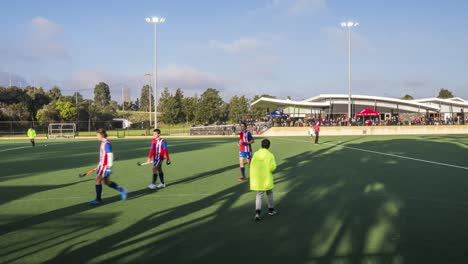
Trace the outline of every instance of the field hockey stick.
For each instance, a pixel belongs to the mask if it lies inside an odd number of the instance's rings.
[[[79,177],[84,177],[89,175],[95,172],[96,170],[96,168],[94,168],[90,170],[85,173],[81,173],[80,172]]]
[[[152,164],[152,162],[148,162],[140,163],[142,162],[137,162],[138,167],[139,166],[143,166],[147,165]]]

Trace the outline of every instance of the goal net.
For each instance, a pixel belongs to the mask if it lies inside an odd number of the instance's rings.
[[[48,138],[51,139],[60,139],[75,138],[76,132],[76,124],[72,123],[50,123],[48,129]]]

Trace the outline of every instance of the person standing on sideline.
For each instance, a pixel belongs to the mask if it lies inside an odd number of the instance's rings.
[[[244,161],[246,160],[249,165],[252,158],[252,148],[251,144],[255,143],[254,142],[254,139],[251,133],[247,130],[247,126],[245,122],[244,122],[242,123],[241,124],[241,131],[239,135],[240,139],[238,144],[240,148],[239,162],[240,166],[241,176],[239,179],[239,181],[243,182],[247,180],[246,176],[245,175],[245,166]]]
[[[318,121],[314,124],[313,128],[315,135],[315,144],[319,144],[318,140],[319,141],[320,125],[320,121]]]
[[[271,144],[268,139],[264,139],[261,143],[261,149],[254,154],[251,162],[250,171],[250,189],[253,191],[257,191],[256,200],[256,207],[255,216],[254,220],[257,222],[261,220],[260,213],[261,213],[262,201],[263,196],[266,192],[268,199],[268,205],[269,215],[274,215],[278,212],[274,209],[273,190],[274,186],[274,182],[272,173],[276,170],[276,161],[274,155],[268,150]]]
[[[32,127],[28,129],[27,134],[30,141],[33,147],[35,147],[35,142],[36,132],[34,128]]]

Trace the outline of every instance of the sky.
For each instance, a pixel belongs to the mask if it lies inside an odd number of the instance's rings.
[[[468,99],[468,30],[466,16],[468,1],[378,0],[242,0],[230,1],[208,0],[186,1],[135,0],[131,1],[115,0],[89,1],[17,0],[2,2],[0,21],[0,85],[9,85],[10,76],[14,86],[37,85],[48,89],[55,85],[59,86],[65,94],[72,94],[76,90],[91,99],[94,86],[101,81],[108,83],[114,100],[121,101],[123,87],[129,87],[133,101],[139,96],[141,87],[149,81],[145,74],[153,72],[154,44],[153,25],[145,22],[145,16],[163,16],[167,21],[157,27],[158,63],[158,88],[169,87],[171,91],[181,87],[188,96],[200,94],[208,87],[217,88],[226,99],[233,95],[271,94],[281,98],[291,97],[298,101],[318,94],[333,93],[348,93],[348,46],[346,30],[340,27],[341,22],[350,20],[359,22],[359,26],[351,30],[351,66],[353,94],[399,97],[409,94],[419,98],[436,96],[440,88],[447,88],[457,96]]]

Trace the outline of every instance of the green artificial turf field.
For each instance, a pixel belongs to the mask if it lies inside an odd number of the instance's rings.
[[[118,192],[104,185],[103,190],[104,205],[92,207],[86,203],[94,198],[94,174],[82,179],[76,175],[96,166],[98,154],[97,140],[75,141],[38,141],[38,146],[32,150],[27,141],[0,141],[0,263],[307,263],[468,263],[468,140],[466,136],[406,136],[402,137],[323,137],[321,145],[312,145],[310,137],[272,138],[271,150],[276,156],[278,165],[274,192],[278,216],[265,215],[260,223],[253,222],[255,193],[249,192],[248,183],[239,183],[238,151],[235,138],[168,139],[173,164],[164,167],[168,188],[156,192],[145,189],[151,179],[150,167],[137,167],[136,161],[146,161],[150,139],[112,139],[115,158],[112,179],[129,190],[129,199],[121,202]],[[259,139],[253,149],[259,149]]]

